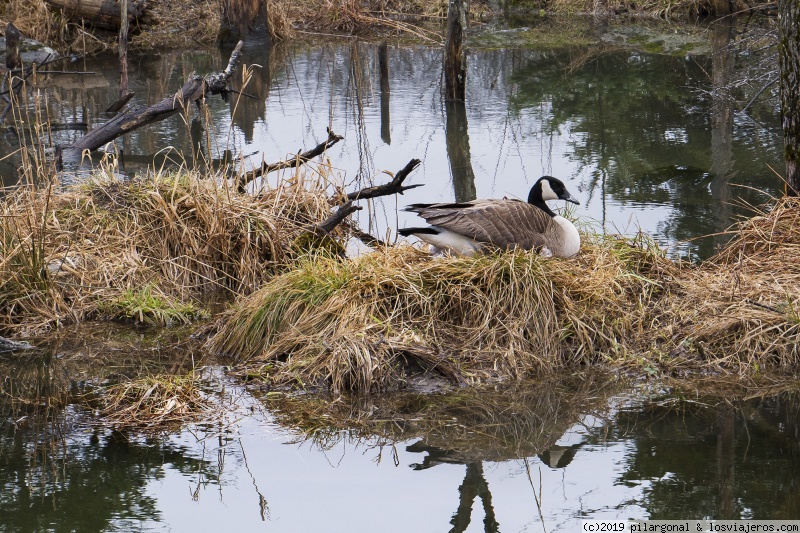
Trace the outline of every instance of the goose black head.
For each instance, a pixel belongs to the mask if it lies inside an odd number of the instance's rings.
[[[534,185],[529,192],[528,202],[538,206],[546,205],[543,201],[561,199],[579,205],[581,204],[567,191],[563,182],[556,178],[551,176],[542,176]]]

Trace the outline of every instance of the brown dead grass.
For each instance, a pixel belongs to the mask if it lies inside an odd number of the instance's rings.
[[[543,9],[565,14],[578,13],[597,15],[616,15],[620,14],[646,16],[670,19],[714,15],[719,15],[718,6],[723,4],[727,7],[727,0],[722,3],[716,0],[643,0],[639,1],[623,0],[542,0],[538,2]],[[762,1],[748,2],[736,0],[733,5],[733,11],[745,13],[756,7],[770,4],[775,2]]]
[[[588,243],[577,258],[548,260],[530,252],[501,253],[470,258],[433,258],[408,245],[385,249],[347,261],[326,257],[310,257],[288,272],[273,279],[234,308],[210,344],[212,350],[262,365],[263,371],[280,382],[309,385],[327,384],[336,392],[392,389],[403,383],[408,367],[419,368],[457,383],[475,383],[511,378],[518,379],[583,363],[610,362],[626,355],[632,349],[624,340],[653,324],[649,303],[667,291],[674,265],[647,239],[597,238]]]
[[[211,291],[249,292],[285,266],[294,257],[293,240],[329,215],[328,195],[319,173],[307,182],[303,170],[276,187],[266,189],[257,197],[219,184],[216,178],[185,172],[161,173],[123,182],[98,174],[85,184],[61,191],[51,187],[43,190],[24,186],[1,200],[0,211],[0,331],[31,334],[101,314],[108,315],[110,303],[119,302],[121,310],[146,306],[170,316],[163,306],[190,302]]]
[[[300,2],[289,0],[270,0],[267,11],[270,31],[274,39],[294,39],[305,34],[320,34],[377,36],[404,35],[423,40],[441,41],[442,24],[446,18],[448,2],[444,0],[429,2],[418,0],[307,0]],[[221,26],[221,3],[215,0],[150,0],[147,4],[144,16],[131,31],[131,46],[138,49],[181,48],[212,45],[216,40]],[[95,31],[77,21],[66,20],[57,10],[51,9],[44,0],[9,0],[0,7],[0,25],[13,20],[24,35],[61,49],[88,53],[117,47],[115,32]],[[523,15],[541,11],[551,14],[587,14],[597,16],[631,15],[673,19],[717,14],[714,0],[647,0],[640,2],[621,0],[530,0],[510,3],[506,9]],[[245,26],[254,19],[259,7],[259,0],[230,0],[228,9],[232,20]],[[491,2],[471,2],[470,17],[481,20],[502,13],[491,13]],[[738,0],[735,11],[743,12],[769,5],[767,0],[746,3]]]
[[[682,296],[672,303],[671,313],[674,317],[675,329],[679,333],[673,351],[674,355],[687,353],[716,367],[724,367],[742,374],[751,374],[768,369],[777,369],[788,372],[795,371],[800,367],[800,221],[800,203],[797,199],[785,198],[780,200],[769,210],[742,223],[734,240],[719,253],[692,271],[692,275],[678,280],[683,290]]]
[[[186,375],[163,374],[139,378],[108,387],[102,398],[103,406],[99,413],[102,423],[119,427],[130,428],[149,433],[154,432],[174,431],[192,422],[203,420],[208,423],[221,414],[213,396],[203,391],[193,371]]]

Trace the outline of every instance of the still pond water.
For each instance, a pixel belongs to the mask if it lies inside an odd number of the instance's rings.
[[[223,404],[236,410],[219,423],[194,426],[168,437],[145,439],[90,425],[91,417],[74,407],[61,412],[52,424],[36,428],[32,420],[20,420],[17,429],[6,423],[0,439],[0,521],[2,532],[75,531],[281,531],[401,532],[482,531],[578,531],[582,519],[690,519],[713,518],[797,519],[800,514],[800,398],[797,392],[737,402],[657,391],[627,392],[611,378],[594,378],[587,381],[572,379],[495,391],[459,392],[421,396],[408,393],[371,402],[342,400],[326,406],[309,398],[285,398],[278,394],[247,394],[228,383]],[[362,417],[355,429],[335,429],[340,415]]]
[[[709,256],[725,239],[720,237],[687,241],[726,230],[740,215],[753,213],[742,204],[761,205],[782,189],[773,169],[781,171],[782,143],[773,85],[741,113],[753,94],[769,80],[769,72],[753,70],[764,58],[736,42],[731,28],[717,25],[708,28],[666,29],[666,33],[693,33],[696,53],[654,54],[612,44],[542,50],[526,48],[473,49],[469,52],[466,105],[447,105],[441,98],[442,58],[438,47],[369,44],[354,41],[273,48],[257,44],[246,47],[242,62],[256,66],[241,98],[210,98],[210,127],[202,127],[202,121],[175,117],[131,134],[121,143],[128,171],[169,158],[192,162],[192,142],[217,159],[227,152],[249,167],[278,160],[324,141],[328,126],[346,138],[328,152],[338,180],[347,190],[388,179],[381,171],[398,171],[413,157],[424,161],[408,182],[426,184],[398,198],[386,199],[360,213],[363,228],[393,240],[397,226],[416,225],[415,216],[398,210],[408,203],[511,196],[525,198],[532,183],[544,173],[560,177],[581,203],[573,215],[598,230],[629,233],[642,229],[670,248],[672,255],[695,259]],[[68,67],[90,74],[56,75],[47,81],[51,120],[62,123],[83,122],[95,127],[109,118],[102,111],[117,99],[117,58],[108,56],[82,60]],[[132,59],[130,86],[137,104],[151,104],[176,91],[191,72],[204,73],[224,69],[230,51],[168,52]],[[77,132],[55,132],[54,142],[66,145]],[[236,73],[234,86],[241,87],[241,75]],[[526,34],[527,27],[505,32]]]
[[[504,390],[322,403],[309,399],[246,392],[227,381],[224,403],[234,410],[218,423],[197,425],[167,437],[146,439],[94,425],[92,415],[76,407],[51,406],[46,424],[31,415],[48,406],[53,389],[78,390],[97,379],[97,368],[75,369],[60,351],[3,357],[4,391],[35,398],[22,406],[4,398],[0,439],[0,531],[48,531],[574,531],[582,519],[800,518],[800,397],[795,393],[732,402],[665,391],[630,391],[612,379],[570,380]],[[582,203],[574,215],[613,233],[646,230],[678,256],[708,257],[724,238],[685,241],[723,230],[746,210],[738,202],[760,204],[781,189],[770,167],[780,169],[781,141],[777,111],[766,97],[741,114],[742,94],[733,101],[719,96],[749,56],[737,47],[721,46],[711,30],[706,37],[717,58],[702,54],[658,55],[618,46],[545,50],[513,48],[470,50],[466,105],[446,105],[440,97],[441,55],[437,47],[389,45],[385,50],[389,90],[381,90],[379,45],[352,42],[272,49],[258,45],[245,50],[244,63],[261,65],[244,91],[256,98],[210,101],[211,125],[173,118],[121,140],[128,170],[162,159],[166,147],[171,158],[190,160],[193,141],[218,158],[227,149],[250,165],[274,161],[323,141],[328,126],[346,138],[328,153],[341,183],[349,189],[386,179],[380,170],[398,171],[413,157],[424,161],[409,181],[427,185],[365,211],[361,223],[379,236],[414,221],[396,209],[405,203],[501,196],[523,197],[540,174],[560,176]],[[116,59],[99,56],[72,67],[94,73],[55,77],[48,82],[51,121],[98,124],[106,120],[101,111],[116,99]],[[215,51],[191,51],[133,59],[131,86],[139,103],[150,104],[175,91],[190,72],[221,70],[228,56]],[[84,353],[116,352],[105,342]],[[75,132],[57,132],[56,142],[67,143]],[[7,185],[16,179],[6,166],[0,170]],[[360,421],[352,427],[338,422],[345,414]],[[8,137],[0,139],[2,152],[15,149]]]

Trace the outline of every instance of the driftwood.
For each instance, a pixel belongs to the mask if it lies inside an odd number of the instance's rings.
[[[80,157],[84,150],[94,150],[101,147],[118,137],[146,125],[163,120],[183,110],[192,102],[201,100],[207,93],[218,94],[227,91],[227,83],[239,59],[243,43],[240,41],[232,53],[228,65],[224,71],[204,76],[193,75],[178,92],[145,109],[135,109],[118,115],[101,126],[95,129],[77,141],[72,145],[62,149],[62,155],[64,159],[76,159]]]
[[[121,13],[119,3],[115,0],[45,0],[51,5],[61,10],[68,19],[78,22],[82,21],[95,27],[115,31],[119,29],[121,24]],[[127,6],[128,22],[133,23],[143,16],[146,0],[129,0]]]
[[[313,231],[316,235],[323,236],[328,234],[346,219],[345,218],[354,212],[362,209],[361,207],[353,204],[354,201],[396,194],[402,194],[407,190],[422,186],[422,184],[408,185],[402,185],[405,179],[422,161],[413,158],[406,166],[395,174],[390,182],[382,185],[369,187],[350,193],[346,195],[347,201],[339,206],[335,212],[327,219],[316,226]],[[361,231],[356,231],[355,235],[364,242],[371,246],[384,244],[381,241],[368,234]]]

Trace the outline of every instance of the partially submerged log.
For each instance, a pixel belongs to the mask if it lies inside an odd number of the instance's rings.
[[[243,43],[240,41],[232,53],[228,65],[224,71],[204,76],[193,75],[178,92],[145,109],[136,109],[120,114],[67,147],[62,149],[62,155],[65,160],[74,160],[79,158],[84,150],[94,150],[101,147],[122,135],[149,124],[163,120],[183,110],[193,102],[201,100],[207,93],[214,94],[224,93],[227,89],[227,83],[239,59]]]
[[[119,5],[116,0],[47,0],[47,3],[61,10],[66,17],[77,22],[83,22],[98,28],[116,31],[121,27],[121,14]],[[128,22],[133,23],[143,16],[146,0],[129,0],[127,6]]]

